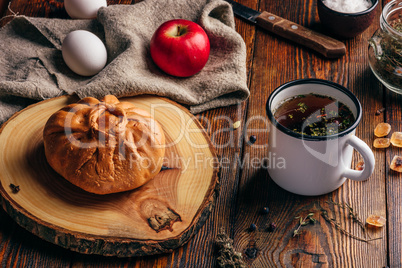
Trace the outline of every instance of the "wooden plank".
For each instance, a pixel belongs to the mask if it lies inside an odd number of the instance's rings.
[[[264,169],[250,166],[242,170],[235,230],[235,246],[244,253],[256,253],[256,257],[250,254],[247,260],[250,267],[295,267],[384,267],[387,263],[387,242],[385,228],[377,232],[369,233],[374,237],[383,235],[384,239],[369,243],[365,243],[354,240],[340,233],[320,217],[320,208],[331,209],[325,201],[349,202],[364,220],[370,213],[386,215],[385,198],[385,175],[383,167],[384,151],[374,151],[377,162],[375,172],[367,182],[347,182],[338,190],[330,194],[318,197],[303,197],[286,192],[273,183]],[[372,144],[372,129],[381,119],[374,116],[375,111],[382,106],[383,95],[381,87],[368,69],[366,41],[378,27],[373,24],[362,36],[346,41],[348,55],[338,60],[327,60],[307,50],[278,37],[264,32],[257,32],[255,56],[252,73],[251,96],[248,107],[248,120],[265,115],[265,103],[269,95],[277,86],[294,79],[314,77],[333,81],[348,87],[363,102],[364,118],[357,130],[357,135],[369,144]],[[287,0],[279,2],[271,1],[261,1],[260,9],[265,10],[304,25],[315,25],[319,24],[314,1],[296,1]],[[257,142],[253,145],[245,145],[243,159],[262,159],[269,156],[266,147],[260,146],[266,144],[268,132],[251,131],[244,136],[257,135]],[[299,236],[291,237],[297,224],[293,217],[301,215],[305,216],[312,211],[318,222],[313,226],[307,226]],[[351,221],[343,210],[336,210],[336,216],[349,232],[359,234],[359,227]],[[255,120],[250,123],[250,129],[263,129],[266,124],[263,120]],[[279,227],[273,232],[267,231],[267,227],[272,221]],[[248,228],[252,222],[258,226],[258,231],[249,233]],[[268,215],[261,215],[261,210],[265,205],[271,209]],[[360,160],[356,154],[354,163]],[[379,11],[375,18],[378,22]]]

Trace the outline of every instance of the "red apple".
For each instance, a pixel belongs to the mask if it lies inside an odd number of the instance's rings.
[[[182,19],[175,19],[163,23],[155,32],[151,40],[150,47],[151,56],[156,65],[165,72],[171,75],[179,77],[189,77],[199,72],[204,67],[208,60],[210,51],[210,45],[208,37],[203,29],[196,23]]]

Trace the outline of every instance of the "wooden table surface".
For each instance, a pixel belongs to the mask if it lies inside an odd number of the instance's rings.
[[[379,26],[380,13],[386,2],[380,1],[380,7],[377,11],[374,22],[362,35],[349,40],[343,40],[348,53],[340,59],[328,60],[315,53],[236,18],[236,29],[244,39],[247,48],[248,85],[251,92],[250,98],[241,105],[212,110],[197,115],[211,137],[221,159],[225,161],[221,169],[221,188],[215,209],[197,235],[192,238],[189,243],[170,254],[135,258],[121,258],[85,255],[76,253],[44,241],[19,227],[4,211],[0,209],[0,266],[5,267],[216,267],[216,254],[214,239],[222,226],[234,241],[234,248],[242,253],[248,267],[402,267],[402,176],[390,170],[390,161],[394,155],[402,153],[399,149],[392,147],[385,149],[373,149],[376,160],[375,173],[365,182],[347,181],[341,188],[329,194],[317,197],[305,197],[289,193],[277,186],[269,177],[266,170],[248,163],[248,159],[268,157],[268,150],[261,145],[266,144],[268,135],[265,103],[270,93],[281,84],[295,79],[306,78],[318,78],[333,81],[350,89],[361,101],[364,113],[356,134],[371,147],[374,139],[373,129],[379,123],[384,121],[391,124],[393,131],[402,131],[401,116],[402,97],[385,89],[373,75],[368,64],[367,42]],[[315,0],[284,0],[280,1],[258,0],[239,0],[243,4],[261,11],[265,10],[316,30],[322,31],[317,12]],[[359,225],[353,222],[346,210],[337,208],[326,201],[345,202],[351,205],[363,221],[371,214],[383,215],[388,221],[383,228],[367,230],[370,236],[383,238],[368,243],[359,241],[342,233],[320,216],[321,209],[327,210],[349,232],[359,236],[363,235]],[[0,0],[0,11],[3,16],[11,14],[7,6],[16,13],[30,16],[68,18],[61,0]],[[294,218],[300,215],[305,216],[313,212],[316,224],[303,226],[298,236],[292,237],[298,223]],[[109,0],[107,4],[133,4],[131,0]],[[247,143],[250,135],[255,135],[258,139],[253,146]],[[266,230],[272,221],[278,226],[272,233]],[[253,223],[259,227],[257,231],[249,233],[248,228]],[[242,125],[234,131],[230,125],[239,120]],[[355,152],[352,166],[362,159]],[[385,112],[376,117],[375,112],[382,107],[386,108]],[[262,207],[268,207],[270,211],[265,215],[261,214]],[[246,249],[257,254],[245,255]],[[10,19],[6,18],[1,21],[2,26]]]

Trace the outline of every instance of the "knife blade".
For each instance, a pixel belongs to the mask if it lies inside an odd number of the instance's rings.
[[[233,11],[235,15],[264,29],[299,44],[309,48],[319,53],[328,58],[338,58],[346,54],[346,46],[341,42],[335,39],[320,33],[314,31],[305,27],[268,12],[267,11],[259,12],[236,2],[232,0],[224,0],[232,5]]]

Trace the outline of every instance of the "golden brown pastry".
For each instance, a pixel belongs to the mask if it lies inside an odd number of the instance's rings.
[[[66,106],[52,115],[46,123],[43,134],[46,158],[51,167],[71,183],[89,192],[100,194],[107,194],[130,190],[141,186],[158,174],[162,166],[165,149],[165,138],[162,128],[151,116],[147,111],[143,110],[128,102],[121,102],[114,96],[110,95],[99,101],[94,98],[85,98],[76,103]]]

